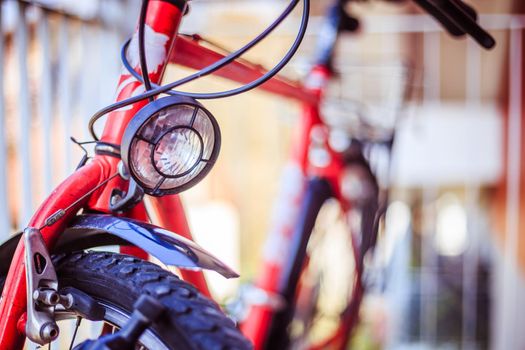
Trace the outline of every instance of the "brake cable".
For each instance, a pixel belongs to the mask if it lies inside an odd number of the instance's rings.
[[[162,86],[153,85],[152,89],[140,94],[112,104],[98,111],[90,118],[89,125],[90,132],[94,139],[98,140],[94,127],[95,122],[106,114],[123,107],[157,95],[163,93],[191,97],[197,99],[213,99],[233,96],[250,90],[266,82],[278,73],[291,59],[298,49],[304,37],[308,22],[310,0],[303,0],[303,9],[300,27],[297,35],[289,50],[275,66],[259,78],[249,83],[237,88],[221,92],[207,93],[197,93],[185,92],[173,90],[176,87],[210,74],[229,64],[252,48],[265,38],[289,15],[299,2],[301,0],[292,0],[289,4],[273,23],[269,25],[266,29],[244,46],[230,54],[208,66],[186,77]],[[141,82],[142,78],[138,73],[131,69],[133,75]],[[147,67],[144,66],[145,69],[141,69],[143,74],[147,75]],[[127,58],[123,55],[125,59],[123,63],[126,65]]]

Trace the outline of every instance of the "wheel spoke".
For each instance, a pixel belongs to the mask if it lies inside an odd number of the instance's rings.
[[[81,317],[77,317],[75,327],[72,338],[69,348],[69,350],[72,350],[78,330],[79,327],[82,319]]]

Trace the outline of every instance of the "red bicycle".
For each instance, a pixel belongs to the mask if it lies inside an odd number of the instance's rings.
[[[334,76],[333,63],[334,48],[341,31],[356,30],[359,22],[347,14],[346,6],[350,1],[340,0],[330,6],[320,31],[314,65],[302,88],[316,96],[316,104],[303,103],[303,113],[299,121],[288,166],[284,176],[281,197],[277,200],[273,225],[268,234],[261,271],[253,285],[245,288],[236,307],[241,323],[241,329],[252,341],[257,349],[347,349],[353,331],[358,321],[361,302],[366,290],[366,258],[375,246],[381,219],[388,203],[388,188],[379,184],[369,158],[371,147],[384,148],[389,154],[394,140],[393,129],[382,130],[367,123],[367,111],[363,103],[354,102],[346,117],[354,116],[357,122],[353,132],[348,134],[344,147],[336,146],[331,139],[331,128],[322,113],[328,85]],[[439,20],[452,35],[461,36],[468,33],[485,48],[490,48],[496,43],[476,22],[476,11],[461,1],[434,1],[418,0],[417,3]],[[402,103],[409,72],[398,72],[401,84],[394,87]],[[343,227],[343,239],[334,235],[337,230],[337,220]],[[332,210],[331,218],[326,219],[326,212]]]
[[[312,195],[300,226],[294,231],[289,270],[273,262],[268,264],[261,288],[282,293],[286,302],[293,298],[311,227],[321,200],[332,196],[349,205],[340,186],[340,179],[347,164],[342,156],[327,148],[331,161],[323,166],[312,164],[307,157],[315,127],[324,125],[319,114],[319,103],[329,72],[323,64],[316,67],[310,77],[318,82],[305,86],[276,76],[298,49],[306,29],[309,11],[309,0],[303,0],[302,19],[297,37],[280,62],[269,71],[237,59],[267,36],[290,14],[300,1],[292,0],[282,13],[266,30],[240,49],[226,56],[200,44],[198,38],[178,35],[179,25],[187,8],[186,0],[143,0],[136,33],[123,49],[123,64],[128,69],[121,74],[117,90],[117,102],[97,112],[90,121],[90,130],[96,141],[95,154],[92,158],[84,157],[75,172],[52,192],[32,217],[26,229],[0,246],[0,283],[2,290],[0,305],[0,349],[21,349],[26,338],[40,344],[49,344],[59,338],[61,321],[73,320],[74,330],[68,344],[70,349],[200,348],[243,349],[253,347],[213,302],[200,269],[214,270],[228,278],[238,276],[235,272],[192,241],[178,193],[198,183],[211,169],[218,156],[220,145],[220,131],[214,116],[197,100],[228,97],[257,87],[299,101],[305,105],[305,122],[296,158],[307,176],[314,173],[319,178],[310,185]],[[455,29],[457,35],[469,33],[486,46],[491,46],[490,38],[476,23],[471,13],[457,0],[442,1],[436,5],[432,0],[417,0],[428,7],[449,28]],[[289,320],[289,309],[276,310],[261,305],[243,326],[243,330],[262,348],[270,327],[277,330]],[[192,93],[174,90],[178,86],[209,74],[216,74],[244,84],[233,90],[209,93]],[[171,62],[197,69],[195,74],[159,87],[166,65]],[[99,339],[79,342],[76,338],[81,323],[98,323]],[[159,266],[144,260],[150,254],[166,265],[179,267],[184,281]],[[120,245],[122,254],[85,250],[108,245]],[[101,138],[94,131],[94,123],[104,115],[108,115]],[[352,300],[360,300],[361,288],[356,288]],[[154,52],[147,56],[145,46],[154,48]],[[355,308],[348,315],[349,320],[355,319]],[[348,322],[341,331],[349,330],[353,322]],[[161,93],[169,96],[155,99]],[[322,140],[319,146],[328,148]],[[151,217],[158,226],[149,223]]]
[[[123,62],[130,72],[122,71],[117,90],[117,102],[94,114],[89,125],[96,142],[95,157],[82,159],[76,171],[47,198],[33,216],[24,232],[13,237],[0,248],[2,297],[0,303],[0,349],[21,349],[26,337],[35,343],[46,344],[56,340],[60,331],[57,321],[75,319],[75,330],[68,347],[73,348],[80,323],[88,320],[102,324],[101,334],[114,333],[93,341],[86,341],[76,346],[80,349],[103,348],[120,349],[140,347],[149,349],[174,348],[192,349],[217,348],[242,349],[253,347],[236,328],[234,323],[212,302],[202,274],[194,269],[211,269],[228,278],[239,276],[219,260],[192,242],[179,198],[175,194],[196,184],[209,172],[217,158],[220,146],[220,131],[214,116],[196,100],[232,96],[252,89],[270,80],[291,58],[297,50],[306,30],[309,10],[309,0],[303,0],[302,23],[296,39],[288,52],[274,68],[267,72],[234,61],[267,36],[290,14],[300,1],[293,0],[276,20],[258,36],[236,52],[224,57],[183,36],[178,36],[179,24],[188,8],[185,0],[143,0],[136,33],[123,49]],[[172,90],[177,86],[214,72],[242,81],[257,74],[256,79],[234,90],[215,93],[189,93]],[[184,79],[162,86],[158,86],[167,65],[172,60],[199,70]],[[185,282],[158,266],[143,260],[149,253],[166,265],[181,268]],[[90,247],[121,244],[124,255],[106,252],[84,252]],[[108,118],[100,139],[94,132],[94,123],[108,113]],[[274,90],[289,83],[277,78],[265,88]],[[150,207],[148,212],[142,198],[150,194]],[[161,227],[149,224],[149,215],[154,216]],[[154,50],[146,61],[146,46]],[[162,92],[169,96],[155,99]],[[181,233],[185,238],[170,231]]]

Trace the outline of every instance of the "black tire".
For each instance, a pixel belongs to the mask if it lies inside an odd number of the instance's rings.
[[[59,280],[59,288],[71,286],[78,289],[97,299],[101,303],[118,309],[130,316],[134,303],[141,294],[148,294],[161,301],[169,310],[163,318],[152,327],[153,333],[170,349],[251,349],[252,345],[236,328],[234,322],[224,315],[217,304],[203,296],[192,286],[171,273],[152,263],[130,256],[105,252],[78,252],[55,257],[55,266]],[[0,283],[3,289],[3,277]]]
[[[355,279],[354,274],[355,270],[354,258],[351,243],[351,232],[341,215],[341,209],[336,201],[327,199],[315,214],[315,222],[306,251],[308,258],[301,271],[300,282],[301,289],[297,290],[294,300],[295,308],[289,328],[289,341],[288,348],[293,349],[303,349],[318,345],[335,333],[335,328],[339,323],[342,315],[350,303],[350,297],[355,287],[354,283]],[[330,300],[332,304],[338,304],[338,306],[325,310],[319,302]],[[334,276],[342,284],[337,288],[333,288]],[[338,258],[334,271],[334,257]],[[332,246],[334,241],[338,242],[336,246]]]
[[[306,250],[307,258],[300,276],[302,288],[295,293],[293,303],[294,307],[292,318],[289,325],[289,339],[288,348],[293,349],[316,348],[334,334],[345,317],[349,329],[346,347],[350,347],[351,337],[359,320],[358,316],[363,294],[363,287],[360,275],[362,271],[364,254],[374,246],[376,241],[376,229],[374,219],[378,209],[375,200],[361,202],[352,209],[358,211],[360,219],[359,233],[361,241],[357,258],[353,247],[351,227],[344,221],[342,209],[336,201],[326,200],[315,212],[315,223],[311,230],[310,238]],[[329,300],[332,305],[328,310],[322,308],[320,300]],[[338,289],[333,287],[338,280],[340,284]],[[339,230],[339,239],[333,237]],[[339,221],[340,227],[338,231],[336,227]],[[335,238],[337,245],[333,244]]]

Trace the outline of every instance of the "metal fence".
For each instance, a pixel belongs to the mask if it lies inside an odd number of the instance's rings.
[[[87,121],[90,115],[99,108],[111,102],[119,72],[119,48],[126,32],[130,33],[130,25],[105,17],[81,17],[22,1],[2,1],[0,15],[2,34],[0,38],[0,137],[0,162],[3,166],[0,175],[0,212],[0,236],[4,239],[14,230],[26,225],[32,213],[48,192],[73,169],[82,151],[72,143],[69,135],[84,141],[87,137]],[[129,11],[128,7],[131,2],[98,1],[101,12],[110,7],[113,13],[130,14],[130,16],[120,16],[133,24],[135,11]]]

